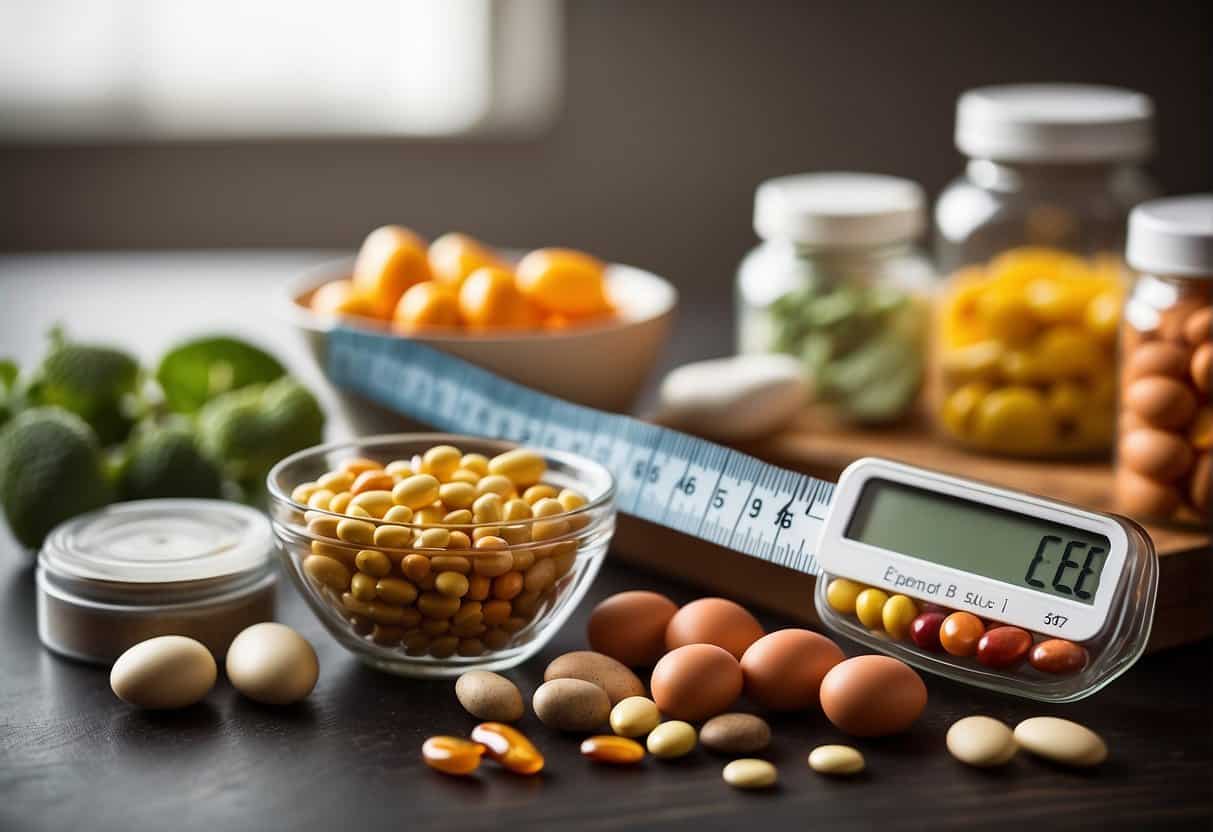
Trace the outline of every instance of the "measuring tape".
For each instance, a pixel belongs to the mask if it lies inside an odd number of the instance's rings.
[[[835,484],[762,462],[756,458],[701,439],[625,416],[577,405],[514,383],[479,367],[416,342],[339,328],[328,333],[328,374],[332,383],[441,431],[488,437],[571,452],[592,458],[610,470],[616,481],[616,503],[619,510],[703,540],[815,576],[819,571],[815,550]]]

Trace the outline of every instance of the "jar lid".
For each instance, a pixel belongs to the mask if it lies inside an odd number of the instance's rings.
[[[914,240],[921,234],[925,226],[924,195],[918,183],[896,177],[873,174],[839,172],[792,175],[767,180],[759,185],[755,196],[754,229],[761,238],[783,240],[805,245],[856,247]]]
[[[1007,161],[1109,161],[1142,159],[1151,151],[1153,106],[1149,96],[1130,90],[1105,86],[1069,84],[983,86],[966,92],[958,99],[955,138],[957,148],[970,157]]]
[[[215,500],[187,499],[158,499],[115,504],[64,522],[51,532],[40,551],[40,562],[51,571],[67,577],[137,584],[181,582],[210,579],[260,569],[269,559],[273,544],[269,522],[262,513],[246,506]]]
[[[1200,194],[1148,201],[1133,208],[1129,218],[1126,260],[1136,270],[1165,275],[1208,278],[1213,276],[1213,194]]]

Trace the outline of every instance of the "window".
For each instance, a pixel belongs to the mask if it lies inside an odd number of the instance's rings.
[[[531,132],[544,126],[554,113],[560,91],[561,7],[556,0],[193,0],[0,0],[0,138],[88,140],[143,138],[247,138],[311,136],[447,136],[464,134]]]

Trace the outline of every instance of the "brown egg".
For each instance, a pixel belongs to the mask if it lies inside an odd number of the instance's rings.
[[[1195,311],[1189,315],[1184,323],[1183,330],[1186,341],[1193,346],[1197,346],[1203,343],[1213,340],[1213,306],[1205,306]]]
[[[1189,351],[1180,345],[1162,341],[1144,343],[1130,352],[1125,359],[1123,378],[1126,383],[1148,376],[1165,376],[1182,379],[1186,376],[1189,362]]]
[[[1142,476],[1121,465],[1116,472],[1115,490],[1117,509],[1134,519],[1167,518],[1173,513],[1180,503],[1180,495],[1177,489],[1167,484],[1158,482]]]
[[[1184,438],[1176,434],[1151,428],[1140,428],[1124,435],[1119,442],[1118,452],[1120,461],[1139,474],[1157,481],[1169,482],[1179,479],[1190,469],[1193,459],[1192,450]]]
[[[1124,392],[1124,402],[1127,407],[1157,427],[1167,429],[1180,429],[1194,417],[1197,405],[1195,397],[1186,385],[1175,379],[1159,376],[1150,376],[1133,381]]]
[[[839,729],[854,736],[869,737],[882,736],[907,730],[924,710],[927,702],[927,690],[921,678],[906,664],[889,656],[877,655],[864,655],[845,660],[831,669],[823,680],[820,693],[821,705],[828,719]]]
[[[1196,349],[1192,357],[1190,370],[1193,382],[1202,393],[1209,393],[1213,388],[1213,343],[1205,343]]]
[[[1206,452],[1199,455],[1193,469],[1189,485],[1189,495],[1193,505],[1207,522],[1213,514],[1213,466],[1210,453]]]
[[[665,646],[669,650],[691,644],[713,644],[723,648],[739,660],[746,650],[764,635],[764,630],[752,614],[736,603],[723,598],[712,597],[699,599],[681,608],[670,620],[665,633]]]
[[[728,710],[740,695],[743,685],[743,676],[739,662],[726,650],[713,644],[690,644],[673,650],[660,659],[653,671],[650,682],[653,699],[663,715],[670,718],[693,722],[701,721]]]
[[[817,633],[802,629],[784,629],[766,635],[750,646],[740,660],[747,695],[760,705],[772,710],[794,710],[818,707],[821,681],[830,669],[845,659],[843,652],[833,641]]]
[[[588,641],[593,649],[630,666],[652,666],[665,652],[665,635],[668,623],[678,610],[678,605],[662,594],[646,591],[629,591],[612,595],[598,604],[591,613],[587,630]]]
[[[1158,330],[1161,337],[1166,340],[1184,343],[1187,321],[1203,308],[1204,304],[1199,298],[1191,297],[1182,300],[1169,308],[1161,310],[1160,314]]]

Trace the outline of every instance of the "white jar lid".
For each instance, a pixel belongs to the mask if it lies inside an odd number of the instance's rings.
[[[1134,208],[1130,214],[1126,253],[1126,261],[1136,270],[1163,275],[1213,278],[1213,194],[1199,194],[1148,201]]]
[[[761,238],[818,246],[858,247],[913,240],[921,234],[925,226],[924,197],[921,187],[912,181],[885,175],[840,172],[793,175],[767,180],[759,185],[755,196],[754,229]]]
[[[138,584],[183,582],[216,578],[264,568],[274,545],[268,518],[248,506],[215,500],[187,499],[156,499],[115,504],[64,522],[50,533],[39,556],[42,563],[57,574],[72,578]]]
[[[1151,150],[1153,105],[1149,96],[1129,90],[1106,86],[1067,84],[983,86],[966,92],[958,99],[955,138],[957,148],[970,157],[1007,161],[1102,161],[1143,159]]]

